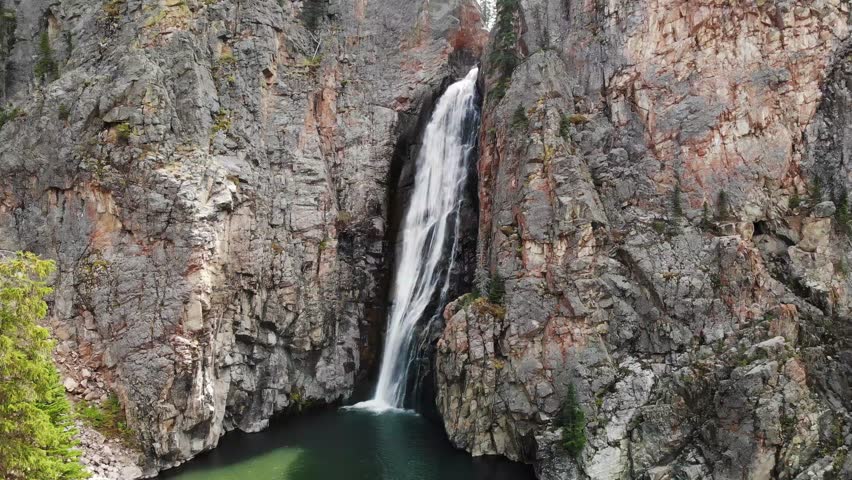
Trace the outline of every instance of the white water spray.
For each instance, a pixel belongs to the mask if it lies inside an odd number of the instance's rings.
[[[460,209],[468,170],[467,160],[475,147],[475,141],[470,129],[478,127],[478,122],[472,124],[470,120],[476,117],[475,92],[478,69],[474,68],[461,80],[449,86],[440,99],[426,129],[417,161],[414,188],[401,233],[402,247],[396,262],[395,283],[378,384],[373,399],[357,404],[353,407],[379,411],[402,408],[406,389],[417,323],[427,315],[431,316],[440,312],[426,312],[427,308],[434,303],[435,295],[445,297],[456,248]],[[444,306],[442,297],[438,308]]]

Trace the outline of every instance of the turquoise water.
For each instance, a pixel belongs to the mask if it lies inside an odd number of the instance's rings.
[[[498,459],[475,459],[451,446],[440,428],[416,414],[387,412],[380,415],[363,411],[339,410],[287,419],[263,432],[255,434],[236,433],[227,435],[216,449],[175,470],[165,472],[158,478],[176,480],[530,480],[534,477],[527,466]]]

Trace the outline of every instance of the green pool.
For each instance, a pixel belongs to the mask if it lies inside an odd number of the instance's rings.
[[[497,459],[473,458],[451,446],[440,428],[416,414],[403,412],[387,412],[380,414],[355,410],[339,410],[287,419],[263,432],[255,434],[238,433],[227,435],[216,449],[175,470],[164,472],[159,478],[174,480],[450,480],[530,480],[534,477],[527,466]]]

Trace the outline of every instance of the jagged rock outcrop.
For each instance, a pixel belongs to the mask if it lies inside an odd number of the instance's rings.
[[[51,321],[58,338],[60,356],[70,353],[119,395],[147,458],[146,473],[174,465],[214,446],[226,429],[261,430],[273,414],[313,403],[331,403],[349,396],[359,374],[371,365],[384,315],[384,276],[388,268],[388,203],[392,188],[391,159],[406,149],[418,117],[445,80],[476,61],[486,39],[474,4],[466,0],[379,2],[364,0],[1,0],[0,94],[6,118],[0,137],[0,248],[32,250],[59,263]]]
[[[483,269],[506,280],[502,305],[466,297],[448,306],[437,358],[438,406],[452,442],[476,454],[498,454],[533,463],[541,479],[735,479],[852,478],[852,420],[850,414],[852,359],[848,223],[849,90],[850,4],[842,1],[590,1],[504,0],[487,56],[480,167],[480,255]],[[572,384],[587,418],[585,449],[574,459],[563,447],[559,413]]]

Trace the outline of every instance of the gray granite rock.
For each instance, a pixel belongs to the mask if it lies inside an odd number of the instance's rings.
[[[392,251],[387,241],[394,162],[406,163],[419,116],[426,114],[445,81],[464,73],[476,61],[486,39],[477,10],[469,0],[374,2],[340,0],[315,2],[323,12],[315,22],[302,15],[303,2],[270,0],[169,1],[149,0],[0,0],[0,9],[17,21],[0,54],[0,104],[20,109],[21,115],[3,124],[0,137],[0,249],[29,249],[58,262],[52,318],[61,356],[74,353],[118,395],[145,454],[145,475],[181,463],[216,444],[225,430],[263,430],[273,414],[342,401],[377,357],[385,307],[385,278]],[[38,44],[46,33],[57,75],[34,79],[35,65],[46,58]]]

